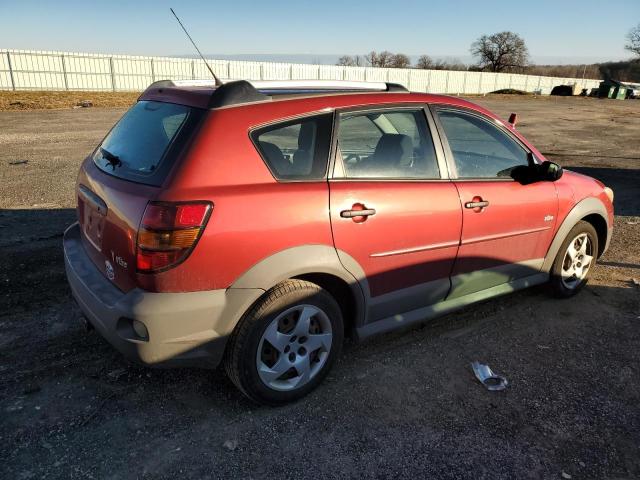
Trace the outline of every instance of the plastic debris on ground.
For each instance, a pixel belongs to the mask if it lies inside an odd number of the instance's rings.
[[[476,377],[489,391],[497,391],[504,390],[508,385],[508,380],[503,376],[493,372],[489,366],[474,360],[471,365],[471,366]]]

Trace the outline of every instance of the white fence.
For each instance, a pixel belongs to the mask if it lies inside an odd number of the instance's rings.
[[[204,62],[198,59],[112,55],[48,51],[0,50],[0,90],[142,91],[155,80],[166,79],[176,80],[210,78]],[[558,85],[577,84],[579,89],[599,87],[599,80],[539,76],[503,73],[359,67],[219,60],[206,59],[219,77],[230,79],[269,80],[308,79],[382,81],[400,83],[412,91],[420,92],[454,94],[483,94],[502,89],[512,89],[549,94],[552,88]]]

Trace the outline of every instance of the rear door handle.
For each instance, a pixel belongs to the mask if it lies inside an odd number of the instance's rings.
[[[340,212],[340,216],[343,218],[347,218],[362,217],[371,216],[376,214],[376,210],[374,209],[363,209],[361,210],[344,210]]]
[[[488,201],[476,201],[472,202],[469,202],[465,203],[465,208],[471,209],[488,207],[486,206],[490,205]]]

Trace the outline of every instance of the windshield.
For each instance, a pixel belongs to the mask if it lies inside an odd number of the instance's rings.
[[[174,145],[184,139],[188,125],[193,125],[194,121],[193,117],[200,117],[200,112],[188,106],[151,101],[139,101],[126,113],[109,133],[93,155],[93,160],[100,169],[114,176],[148,184],[161,184],[163,179],[159,172],[160,168],[165,173],[175,158]],[[171,160],[164,159],[172,156]]]

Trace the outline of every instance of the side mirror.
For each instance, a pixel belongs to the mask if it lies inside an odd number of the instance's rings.
[[[532,164],[528,166],[522,165],[516,167],[511,170],[510,175],[513,179],[524,185],[526,185],[541,181],[555,181],[562,177],[563,171],[561,166],[553,162],[546,161],[541,164]]]
[[[538,167],[540,172],[540,176],[542,180],[552,181],[556,181],[561,178],[563,174],[563,170],[561,166],[556,163],[548,161],[545,161]]]

